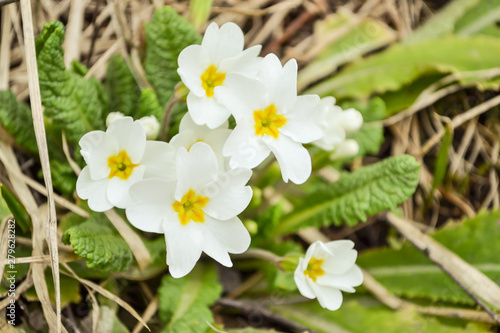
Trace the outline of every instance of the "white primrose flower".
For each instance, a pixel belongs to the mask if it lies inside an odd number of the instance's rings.
[[[181,120],[179,128],[179,133],[172,138],[169,143],[177,150],[182,147],[186,148],[189,151],[192,145],[198,142],[203,142],[209,145],[214,152],[217,158],[219,169],[219,173],[223,173],[229,170],[229,158],[223,156],[222,151],[225,143],[231,132],[228,128],[228,122],[226,121],[220,126],[214,129],[210,129],[207,125],[197,125],[193,120],[189,112],[188,111]]]
[[[244,51],[244,35],[241,29],[234,23],[226,23],[219,28],[216,23],[211,23],[207,29],[201,44],[188,46],[180,54],[178,60],[179,67],[178,72],[183,82],[190,91],[187,97],[187,104],[194,122],[200,125],[206,125],[211,128],[220,127],[232,112],[220,104],[214,93],[216,88],[225,84],[225,78],[228,73],[238,73],[246,75],[254,75],[257,71],[261,58],[257,57],[261,49],[260,44]]]
[[[139,123],[140,121],[144,127],[146,134],[146,139],[149,140],[155,140],[158,136],[160,129],[160,124],[155,116],[151,115],[152,116],[146,116],[139,119]]]
[[[349,240],[339,240],[326,243],[318,241],[310,245],[304,259],[300,257],[298,266],[294,274],[295,282],[301,294],[305,297],[312,299],[317,297],[321,306],[332,311],[337,310],[341,305],[343,300],[341,291],[355,293],[354,287],[361,285],[363,281],[363,275],[361,270],[355,263],[357,256],[357,251],[353,249],[354,243]]]
[[[347,136],[359,130],[363,123],[363,118],[360,112],[352,108],[345,110],[338,106],[334,97],[326,97],[321,100],[320,111],[316,119],[318,126],[324,131],[324,136],[318,140],[311,142],[315,145],[326,151],[331,151],[338,148],[343,151],[338,157],[336,153],[332,154],[332,158],[348,157],[357,154],[359,148],[353,146],[358,144],[353,140],[344,147],[340,148],[339,146],[345,141]]]
[[[165,142],[153,141],[146,141],[146,135],[144,127],[139,121],[135,121],[130,117],[123,117],[112,122],[106,131],[93,131],[86,134],[79,141],[82,156],[87,164],[81,172],[77,180],[76,187],[77,194],[83,199],[88,199],[88,205],[92,210],[100,212],[110,209],[114,206],[125,209],[131,202],[128,189],[134,183],[144,178],[158,177],[170,180],[174,179],[175,165],[172,161],[175,156],[175,149]]]
[[[225,266],[233,266],[228,253],[241,253],[247,250],[250,244],[250,235],[237,215],[246,208],[252,198],[252,189],[246,185],[251,175],[251,170],[240,168],[231,170],[219,176],[217,160],[214,151],[205,143],[200,142],[194,144],[190,149],[180,148],[176,158],[176,171],[177,181],[172,182],[156,179],[147,179],[133,185],[129,191],[135,203],[127,207],[126,214],[129,221],[136,227],[144,231],[165,234],[167,250],[167,261],[171,275],[176,278],[182,277],[191,271],[201,256],[202,251]]]
[[[288,179],[298,184],[305,182],[311,173],[311,160],[308,151],[301,145],[318,139],[323,135],[322,131],[317,125],[314,120],[320,101],[318,95],[311,95],[297,96],[297,62],[292,59],[282,66],[278,58],[273,54],[269,54],[263,59],[260,69],[255,78],[249,78],[232,72],[227,75],[225,85],[216,89],[215,95],[221,103],[231,110],[236,120],[237,125],[226,142],[223,152],[225,156],[231,156],[230,167],[238,166],[252,168],[260,164],[272,151],[280,164],[283,179],[286,183]]]

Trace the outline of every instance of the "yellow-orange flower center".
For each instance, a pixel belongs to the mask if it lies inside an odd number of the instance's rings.
[[[201,76],[202,86],[204,88],[207,97],[213,97],[214,93],[214,88],[218,86],[222,85],[225,79],[226,75],[225,73],[218,73],[217,71],[217,67],[214,65],[210,65],[206,70]]]
[[[179,219],[182,225],[187,225],[191,220],[199,223],[203,223],[205,219],[204,212],[201,208],[205,207],[208,203],[210,199],[201,195],[196,195],[194,190],[190,189],[181,199],[181,201],[177,201],[173,203],[173,207],[174,211],[178,213]]]
[[[278,138],[279,134],[279,129],[287,123],[287,120],[284,116],[277,114],[277,110],[274,104],[271,104],[263,110],[255,110],[253,114],[255,123],[255,134],[259,136],[266,134],[276,139]]]
[[[123,180],[125,180],[129,178],[134,168],[140,164],[133,164],[130,159],[130,158],[125,150],[121,150],[117,155],[110,156],[108,159],[108,165],[111,170],[108,178],[118,177]]]
[[[312,257],[309,262],[307,268],[304,272],[304,275],[309,277],[310,278],[315,282],[316,282],[318,276],[321,276],[325,274],[325,272],[321,267],[324,261],[324,259],[319,259]]]

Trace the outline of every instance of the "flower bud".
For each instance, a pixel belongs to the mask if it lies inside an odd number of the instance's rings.
[[[106,127],[109,127],[112,122],[117,119],[120,119],[124,117],[124,114],[120,112],[110,112],[107,117],[106,120]]]
[[[355,140],[351,139],[346,139],[346,140],[342,142],[338,145],[330,156],[330,159],[334,160],[344,158],[351,157],[357,155],[359,151],[359,146],[358,144]]]
[[[152,140],[156,139],[159,133],[160,127],[160,125],[158,121],[155,116],[147,116],[140,119],[139,120],[139,121],[144,127],[146,134],[146,139],[148,140]]]
[[[341,117],[339,117],[339,123],[344,129],[347,135],[351,134],[359,130],[361,127],[363,123],[363,118],[360,112],[352,108],[345,110],[342,113]]]
[[[189,10],[190,20],[197,29],[201,28],[208,18],[210,14],[212,7],[212,0],[191,0]]]

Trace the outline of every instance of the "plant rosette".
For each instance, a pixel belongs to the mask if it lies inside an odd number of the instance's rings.
[[[78,196],[83,199],[88,199],[88,204],[91,209],[98,212],[103,212],[115,206],[119,208],[126,208],[132,201],[128,191],[131,185],[145,178],[161,178],[167,180],[173,180],[175,175],[175,165],[173,161],[175,154],[175,149],[165,142],[155,141],[147,141],[144,127],[139,121],[135,121],[130,117],[121,117],[112,121],[106,131],[93,131],[86,134],[79,141],[82,156],[87,164],[82,170],[77,180],[76,189]]]
[[[216,156],[210,146],[202,142],[197,142],[188,150],[180,147],[176,159],[176,181],[172,182],[158,179],[147,179],[133,185],[129,191],[135,202],[126,211],[127,218],[137,228],[144,231],[165,234],[167,250],[167,263],[172,276],[178,278],[188,274],[193,268],[203,252],[225,266],[232,267],[232,262],[229,253],[241,253],[247,250],[250,244],[250,235],[237,215],[247,207],[252,197],[252,189],[246,185],[252,173],[249,169],[237,168],[220,175]]]
[[[352,293],[356,291],[353,287],[361,285],[363,281],[363,275],[361,270],[355,263],[357,256],[357,251],[353,249],[354,243],[349,240],[339,240],[326,243],[317,241],[309,246],[304,258],[300,258],[299,263],[294,274],[294,278],[297,286],[300,292],[304,297],[312,299],[317,298],[321,306],[332,311],[339,309],[342,303],[343,299],[341,291]]]

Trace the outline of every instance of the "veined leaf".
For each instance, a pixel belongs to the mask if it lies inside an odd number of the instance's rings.
[[[358,259],[358,264],[364,268],[393,293],[399,296],[411,298],[423,298],[435,301],[456,302],[470,305],[474,304],[473,300],[447,275],[424,255],[410,244],[405,243],[400,250],[396,250],[387,248],[363,252]],[[436,240],[458,255],[463,259],[480,270],[498,284],[500,284],[500,265],[498,261],[500,230],[500,211],[496,210],[492,212],[483,211],[476,216],[457,225],[453,225],[443,228],[432,235]]]
[[[468,71],[475,71],[500,67],[500,58],[496,56],[500,51],[500,43],[496,37],[479,36],[464,37],[448,36],[443,38],[423,41],[418,43],[406,44],[397,44],[384,51],[352,64],[330,79],[325,80],[309,89],[309,92],[324,95],[332,95],[338,98],[365,98],[374,93],[384,93],[390,91],[396,91],[409,84],[422,76],[437,73],[456,73]]]
[[[154,90],[150,88],[143,88],[140,94],[140,98],[138,103],[138,107],[137,111],[135,115],[136,119],[139,119],[143,117],[148,116],[154,115],[159,122],[163,117],[164,108],[160,105],[156,94]]]
[[[428,316],[424,316],[410,310],[396,312],[382,305],[375,305],[365,306],[355,301],[344,302],[338,311],[329,311],[322,308],[316,300],[305,303],[273,306],[273,310],[279,314],[297,322],[320,333],[378,333],[382,332],[387,333],[416,333],[427,332],[440,333],[489,332],[486,325],[482,325],[473,323],[462,323],[454,321],[452,326]]]
[[[363,167],[349,174],[343,174],[338,181],[318,190],[303,200],[301,204],[290,213],[284,217],[274,231],[274,236],[290,233],[307,226],[317,226],[334,224],[339,225],[343,222],[349,225],[354,225],[360,221],[365,221],[368,215],[372,215],[385,210],[393,208],[410,197],[414,192],[417,185],[420,165],[414,158],[408,155],[401,155],[393,157],[372,165]]]
[[[106,74],[106,89],[109,95],[109,111],[114,112],[118,111],[127,116],[131,116],[135,118],[135,114],[141,93],[139,88],[127,64],[121,55],[117,55],[109,61]]]
[[[314,37],[318,42],[329,36],[337,29],[344,29],[349,26],[352,26],[347,33],[340,38],[332,42],[309,64],[298,73],[298,84],[299,90],[316,81],[334,72],[339,66],[355,59],[366,53],[379,48],[389,43],[395,39],[396,35],[393,30],[384,23],[379,20],[368,18],[360,20],[348,10],[342,9],[322,20],[318,20],[315,24],[314,31]]]
[[[64,233],[62,237],[63,244],[71,244],[75,253],[87,260],[87,266],[90,268],[95,268],[107,271],[122,271],[128,268],[133,261],[133,255],[129,247],[123,238],[117,232],[104,214],[95,213],[90,216],[88,220],[82,223],[69,228]]]
[[[457,35],[470,35],[479,33],[488,26],[493,25],[500,19],[500,0],[481,0],[478,4],[466,11],[464,15],[455,24],[454,30]]]
[[[31,110],[26,103],[18,102],[14,94],[10,91],[0,91],[0,123],[15,140],[17,144],[23,147],[30,152],[34,153],[38,152],[33,125]]]
[[[405,42],[408,43],[413,43],[422,41],[428,39],[434,39],[453,32],[456,22],[460,20],[467,11],[472,8],[480,2],[480,0],[455,0],[450,2],[442,9],[416,30],[409,37]]]
[[[69,141],[75,143],[87,132],[98,129],[104,129],[104,121],[103,117],[105,113],[106,97],[101,83],[94,78],[87,80],[79,73],[65,69],[62,44],[64,40],[64,27],[61,22],[55,21],[46,24],[36,42],[40,88],[45,117],[49,119],[54,127],[65,130]]]
[[[175,85],[180,82],[180,78],[177,73],[178,66],[177,61],[180,52],[186,47],[192,44],[199,44],[201,39],[194,27],[175,11],[172,7],[166,6],[156,10],[151,22],[145,25],[146,39],[146,55],[144,63],[144,68],[149,82],[153,85],[161,105],[165,106],[173,94]]]
[[[159,314],[160,318],[165,325],[165,329],[161,332],[170,333],[183,333],[187,332],[196,333],[205,333],[208,327],[207,321],[213,323],[213,316],[209,307],[217,300],[221,293],[221,287],[217,281],[217,275],[214,266],[198,263],[194,269],[187,276],[178,279],[165,275],[159,288]]]

